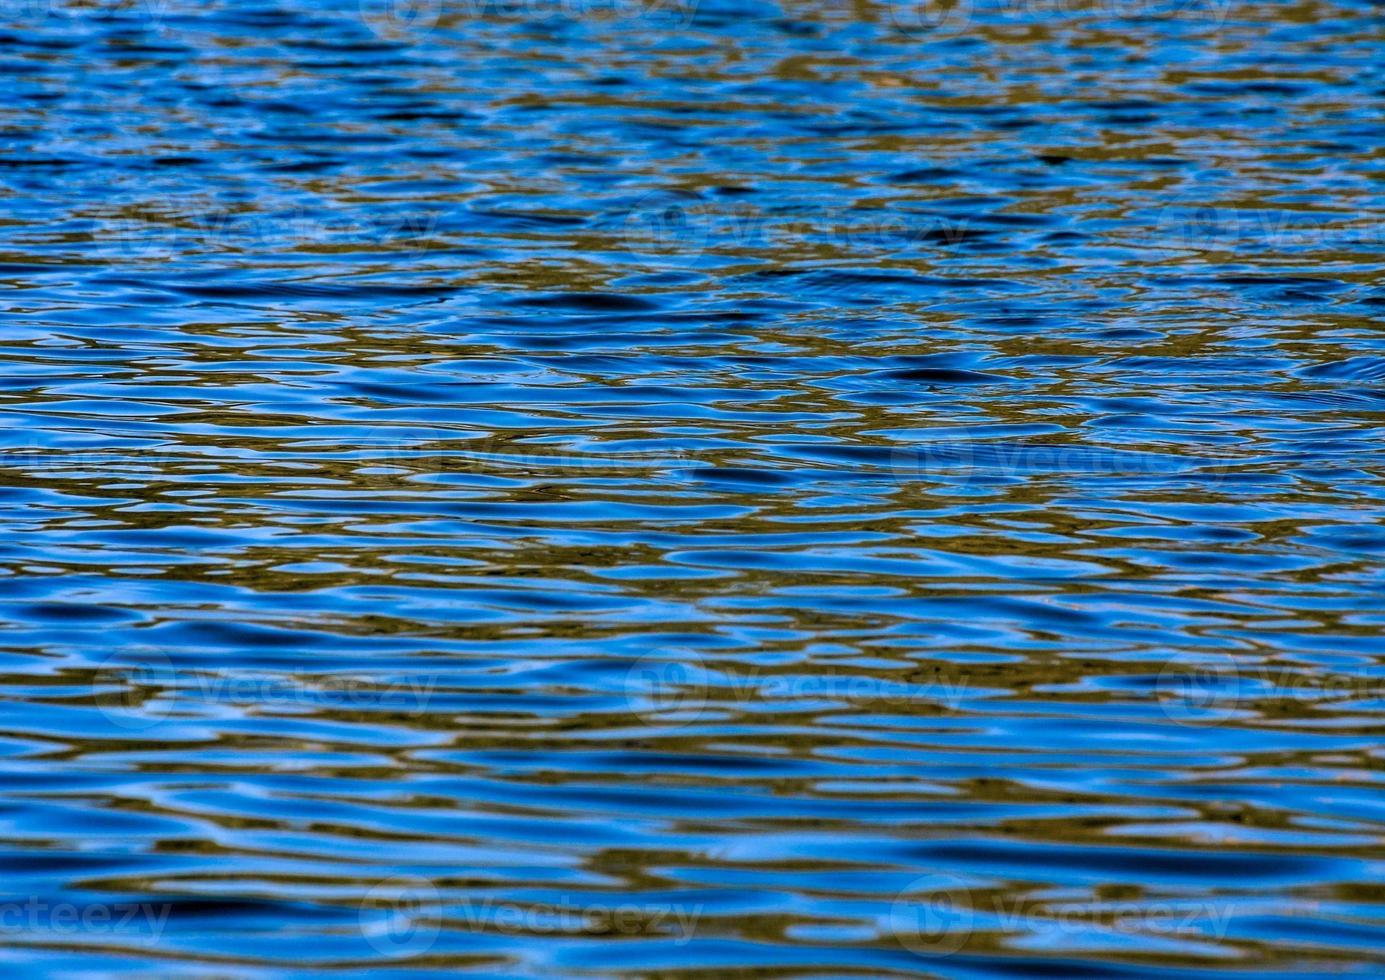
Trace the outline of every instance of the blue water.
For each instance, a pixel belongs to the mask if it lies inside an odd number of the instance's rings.
[[[324,0],[17,0],[0,5],[0,766],[0,963],[14,975],[268,977],[372,967],[384,974],[677,977],[1379,975],[1385,967],[1380,723],[1385,701],[1385,382],[1380,9],[1362,1],[964,0],[954,6],[834,0]]]

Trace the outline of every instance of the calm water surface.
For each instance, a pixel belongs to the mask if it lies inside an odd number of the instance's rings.
[[[0,964],[23,974],[260,977],[369,966],[387,973],[664,977],[1379,975],[1384,968],[1379,721],[1385,701],[1385,466],[1379,7],[1350,1],[966,0],[951,8],[851,0],[550,0],[250,2],[0,2],[0,661]]]

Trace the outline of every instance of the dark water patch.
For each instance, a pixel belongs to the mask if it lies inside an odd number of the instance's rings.
[[[513,306],[579,311],[584,312],[640,312],[660,309],[660,305],[652,300],[637,296],[608,293],[567,293],[526,297],[512,301]]]
[[[714,468],[699,468],[689,471],[689,477],[699,481],[732,485],[741,484],[754,487],[777,487],[791,485],[796,482],[792,477],[771,471],[751,468],[718,467]]]
[[[935,368],[913,368],[881,372],[875,376],[884,380],[935,385],[969,385],[1001,383],[1013,380],[1002,376],[989,373],[955,369]]]
[[[143,618],[138,614],[130,610],[82,603],[36,603],[7,605],[6,610],[9,615],[22,620],[77,624],[123,622]]]
[[[555,213],[532,211],[515,211],[500,209],[476,207],[471,209],[471,213],[486,219],[488,225],[499,227],[511,226],[520,229],[533,226],[544,227],[568,227],[584,225],[585,220],[580,217]]]
[[[962,171],[938,167],[923,167],[891,174],[887,179],[888,183],[899,184],[934,183],[932,182],[951,180],[962,176]]]

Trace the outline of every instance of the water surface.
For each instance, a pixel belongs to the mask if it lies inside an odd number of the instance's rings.
[[[0,963],[32,975],[277,977],[320,968],[542,977],[1144,976],[1378,974],[1382,966],[1381,760],[1385,344],[1381,330],[1380,21],[1370,3],[973,0],[948,8],[824,0],[133,3],[49,1],[0,5],[0,507]]]

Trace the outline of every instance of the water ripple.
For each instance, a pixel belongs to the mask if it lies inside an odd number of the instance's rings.
[[[0,5],[0,139],[0,560],[1,960],[35,975],[279,976],[351,968],[505,976],[1149,976],[1371,974],[1381,970],[1382,470],[1385,417],[1375,13],[1369,2],[778,3],[747,0],[268,1],[254,4],[45,0]]]

